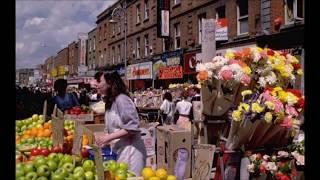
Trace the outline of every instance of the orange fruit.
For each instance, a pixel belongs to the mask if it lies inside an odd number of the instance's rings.
[[[24,133],[26,135],[30,135],[31,134],[31,130],[25,130]]]
[[[16,140],[16,144],[19,144],[20,142],[20,140]]]
[[[48,129],[46,129],[43,131],[44,137],[50,137],[51,133],[52,132]]]
[[[31,130],[31,134],[32,136],[36,136],[38,132],[37,128],[32,128]]]
[[[69,135],[70,135],[74,134],[70,131],[67,131],[68,136]]]
[[[64,141],[67,141],[67,137],[64,137]]]
[[[85,138],[83,138],[82,141],[82,146],[87,145],[89,144],[89,140]]]
[[[46,123],[45,122],[43,126],[45,129],[49,129],[51,125],[47,122]]]
[[[23,139],[28,139],[30,136],[31,135],[25,134],[23,135]]]
[[[37,137],[44,137],[44,131],[41,129],[40,129],[37,134]]]

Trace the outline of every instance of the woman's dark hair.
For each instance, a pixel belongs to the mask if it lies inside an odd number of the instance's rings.
[[[104,97],[105,105],[105,109],[108,110],[111,108],[112,104],[115,100],[118,95],[120,94],[124,94],[130,97],[129,93],[125,84],[118,73],[116,72],[112,72],[114,73],[108,73],[104,74],[104,77],[107,84],[111,86],[111,87],[106,90],[106,96]]]
[[[59,96],[64,96],[66,92],[67,86],[67,80],[63,79],[57,79],[54,83],[54,90],[57,91]]]
[[[182,97],[185,99],[187,99],[189,96],[188,90],[187,92],[185,89],[182,93]]]
[[[94,76],[94,79],[98,82],[100,82],[100,78],[104,73],[101,71],[97,72]]]
[[[163,97],[163,100],[167,99],[169,102],[172,102],[172,96],[170,92],[166,92]]]

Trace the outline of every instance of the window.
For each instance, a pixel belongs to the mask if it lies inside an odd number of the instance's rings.
[[[95,35],[93,38],[93,51],[95,51]]]
[[[200,45],[202,41],[202,19],[205,19],[206,18],[206,14],[205,13],[198,16],[198,31],[199,29],[198,36],[199,34],[198,39],[199,37],[198,41]]]
[[[174,0],[174,5],[182,3],[181,2],[181,0]]]
[[[222,7],[218,7],[216,10],[216,19],[220,19],[225,18],[225,6],[220,6]]]
[[[144,14],[144,18],[145,20],[149,18],[149,5],[148,0],[145,0],[144,3],[144,7],[145,9]]]
[[[145,35],[144,37],[145,51],[145,57],[147,57],[149,53],[149,40],[148,35]]]
[[[248,0],[238,0],[237,3],[237,21],[238,19],[237,25],[237,29],[238,35],[248,34]]]
[[[295,20],[303,20],[304,16],[304,0],[286,0],[284,1],[285,3],[284,7],[285,9],[285,24],[289,24],[294,23]]]
[[[91,44],[91,39],[89,39],[89,44],[88,42],[89,46],[89,51],[90,53],[92,49]]]
[[[175,49],[179,49],[180,47],[180,23],[178,23],[174,25],[174,47]]]
[[[115,57],[115,47],[112,47],[112,62],[114,65]]]
[[[119,43],[118,48],[118,60],[117,61],[118,63],[121,62],[121,45]]]
[[[116,23],[118,24],[118,34],[122,33],[121,32],[121,23],[120,22]]]
[[[136,8],[136,22],[137,24],[140,23],[141,19],[140,10],[140,5],[137,5]]]
[[[112,31],[112,35],[115,35],[115,26],[117,25],[113,24]]]
[[[136,58],[139,59],[140,59],[140,40],[139,36],[136,40]]]

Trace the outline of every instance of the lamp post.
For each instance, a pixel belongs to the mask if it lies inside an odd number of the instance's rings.
[[[125,47],[124,58],[125,74],[125,80],[127,80],[127,49],[127,19],[126,4],[126,0],[124,2],[124,3],[123,7],[117,7],[113,9],[111,16],[112,19],[109,22],[114,24],[118,22],[114,19],[114,16],[118,16],[124,18],[124,35]]]

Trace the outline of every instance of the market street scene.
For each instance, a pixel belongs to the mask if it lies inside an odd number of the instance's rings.
[[[106,1],[76,0],[16,0],[16,119],[15,123],[16,153],[16,180],[305,180],[305,133],[304,106],[305,100],[304,55],[305,0],[110,0]]]

